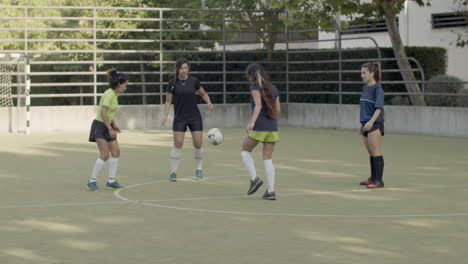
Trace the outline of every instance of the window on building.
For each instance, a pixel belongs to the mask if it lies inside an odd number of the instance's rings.
[[[372,19],[374,20],[369,20],[366,22],[362,22],[362,20],[352,21],[349,24],[348,28],[342,30],[342,34],[354,34],[367,33],[388,32],[387,25],[386,27],[385,19]],[[399,21],[397,17],[397,26],[399,23]]]
[[[468,16],[467,14],[457,13],[441,13],[437,14],[432,14],[432,28],[436,29],[437,28],[445,28],[460,27],[464,27],[468,26]]]

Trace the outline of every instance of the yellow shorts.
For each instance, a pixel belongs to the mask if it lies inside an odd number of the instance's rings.
[[[251,131],[248,136],[251,138],[264,143],[272,143],[277,142],[280,140],[278,131]]]

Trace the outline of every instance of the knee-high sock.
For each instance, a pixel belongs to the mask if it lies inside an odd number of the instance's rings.
[[[204,149],[202,148],[198,148],[200,149],[195,149],[194,153],[195,155],[195,163],[197,171],[202,169],[203,157]]]
[[[90,179],[89,182],[96,182],[98,176],[100,171],[103,167],[105,163],[105,161],[99,158],[98,158],[95,163],[94,167],[93,168],[92,174]]]
[[[171,152],[170,155],[170,161],[171,173],[176,173],[177,170],[179,165],[182,154],[182,149],[180,149],[173,147]]]
[[[376,174],[376,179],[380,181],[384,180],[383,179],[384,163],[384,161],[383,156],[378,156],[374,157],[375,168]]]
[[[274,168],[272,160],[264,160],[264,164],[266,176],[268,187],[268,192],[272,192],[274,191],[275,177],[275,168]]]
[[[119,158],[110,157],[109,162],[109,173],[108,182],[111,183],[115,182],[116,180],[116,174],[118,166],[118,162]]]
[[[371,176],[371,180],[375,180],[376,178],[376,171],[374,157],[372,156],[370,156],[370,160]]]
[[[253,180],[257,177],[255,168],[254,161],[250,152],[246,151],[242,151],[241,153],[242,159],[247,170],[251,180]]]

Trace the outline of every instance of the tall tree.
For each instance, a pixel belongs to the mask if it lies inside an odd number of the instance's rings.
[[[397,16],[404,7],[406,0],[371,0],[370,2],[360,3],[357,13],[361,14],[366,18],[372,18],[379,19],[384,18],[385,20],[395,57],[400,70],[403,79],[406,83],[405,85],[409,93],[413,93],[410,97],[412,104],[421,106],[425,105],[424,95],[418,94],[422,91],[416,81],[415,74],[411,71],[411,66],[406,54],[397,23]],[[430,5],[429,0],[412,0],[420,6]]]

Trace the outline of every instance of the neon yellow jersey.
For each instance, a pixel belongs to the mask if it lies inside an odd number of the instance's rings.
[[[108,108],[107,113],[107,115],[109,122],[113,122],[115,114],[118,108],[118,95],[113,89],[109,88],[104,93],[100,100],[98,114],[97,112],[96,120],[103,122],[104,122],[102,118],[101,113],[103,106],[105,106]]]

